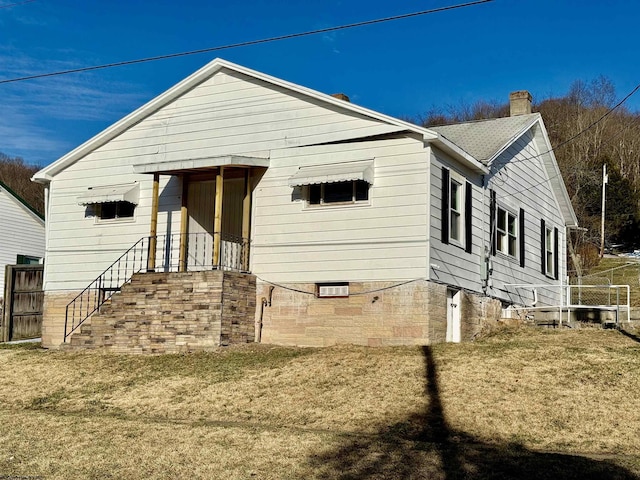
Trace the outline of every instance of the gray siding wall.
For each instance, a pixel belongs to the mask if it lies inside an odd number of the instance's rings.
[[[430,255],[429,276],[431,280],[476,292],[482,292],[481,285],[480,269],[484,242],[482,237],[488,234],[483,232],[483,196],[481,176],[461,166],[440,150],[432,149],[431,160],[430,189]],[[452,176],[458,175],[472,184],[472,253],[466,253],[464,245],[446,244],[442,242],[441,220],[443,215],[441,202],[442,194],[442,167],[449,169]]]
[[[507,284],[549,285],[549,287],[537,287],[538,305],[557,305],[560,301],[560,283],[565,275],[565,247],[566,243],[564,225],[560,210],[550,186],[548,176],[539,155],[541,153],[535,141],[534,132],[530,131],[516,141],[493,162],[490,175],[488,176],[489,188],[496,192],[497,205],[517,213],[521,207],[525,212],[525,268],[520,266],[519,257],[514,259],[498,252],[492,258],[493,272],[488,293],[499,298],[519,304],[530,305],[533,300],[532,288],[512,287]],[[558,228],[559,238],[558,281],[541,273],[541,219],[545,220],[546,226]],[[484,215],[488,226],[489,220],[489,212],[488,207]]]
[[[538,305],[558,305],[561,299],[560,286],[565,276],[566,246],[564,223],[558,204],[551,189],[547,172],[539,155],[541,153],[535,140],[535,132],[531,130],[518,139],[493,162],[490,173],[486,175],[487,189],[482,188],[482,177],[461,167],[445,154],[435,149],[431,155],[430,234],[430,260],[429,279],[453,286],[482,293],[481,265],[485,249],[490,252],[492,239],[490,229],[490,190],[495,190],[497,206],[516,214],[520,220],[520,208],[524,209],[524,252],[520,252],[520,233],[518,230],[518,251],[516,257],[511,257],[500,252],[490,256],[492,269],[486,294],[509,303],[530,306],[534,299],[533,287],[517,287],[513,284],[539,285],[536,289]],[[463,245],[446,244],[441,241],[442,195],[442,167],[449,169],[452,176],[457,174],[472,183],[473,201],[472,209],[473,239],[472,253],[466,253]],[[541,218],[545,221],[546,226],[558,229],[558,280],[541,273]],[[521,266],[519,257],[524,254],[525,267]]]

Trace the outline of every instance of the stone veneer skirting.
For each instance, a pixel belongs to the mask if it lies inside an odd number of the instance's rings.
[[[374,346],[395,345],[421,345],[438,343],[446,341],[447,313],[447,285],[421,280],[400,284],[396,282],[373,282],[349,283],[350,295],[344,298],[319,298],[315,296],[316,284],[299,284],[273,285],[259,280],[257,286],[258,305],[256,316],[261,333],[262,342],[287,345],[312,346],[326,346],[343,343]],[[461,297],[461,335],[463,341],[472,339],[486,327],[496,322],[501,316],[501,302],[484,296],[463,291]]]
[[[349,298],[319,298],[315,296],[316,285],[312,283],[273,285],[256,279],[254,275],[226,272],[151,273],[136,275],[129,284],[73,335],[70,342],[72,349],[101,348],[108,351],[134,353],[168,353],[205,350],[228,344],[253,342],[257,324],[263,342],[283,345],[324,346],[347,343],[372,346],[433,344],[445,341],[447,324],[447,285],[421,280],[400,284],[396,282],[351,282]],[[501,317],[501,301],[464,291],[460,299],[462,341],[471,340]],[[45,296],[45,308],[43,324],[43,346],[56,349],[63,341],[64,309],[76,292],[62,294],[47,292]]]
[[[129,283],[84,324],[67,340],[66,349],[96,349],[124,353],[174,353],[207,350],[223,345],[253,342],[255,330],[255,275],[218,271],[136,274]],[[64,309],[74,294],[58,294],[46,293],[43,326],[43,347],[59,347],[64,339]]]

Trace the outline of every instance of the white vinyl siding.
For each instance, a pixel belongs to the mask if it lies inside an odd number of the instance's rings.
[[[42,259],[45,255],[45,231],[44,222],[31,212],[0,185],[0,299],[4,294],[4,284],[5,266],[17,264],[18,255]]]
[[[286,186],[287,179],[298,165],[310,161],[305,157],[291,158],[290,167],[279,170],[276,151],[296,150],[301,146],[396,132],[398,127],[332,106],[324,106],[319,102],[238,73],[222,70],[210,78],[57,174],[51,182],[48,255],[45,277],[45,290],[81,290],[139,239],[149,235],[152,197],[152,175],[133,174],[133,165],[194,158],[206,158],[235,154],[248,156],[271,157],[273,166],[260,182],[276,182],[278,194],[291,201],[291,189]],[[120,224],[95,223],[94,219],[85,217],[85,207],[79,206],[77,200],[89,187],[131,183],[137,181],[140,185],[140,197],[133,221]],[[180,230],[181,181],[179,177],[160,175],[158,234],[177,234]],[[273,198],[256,193],[255,210],[268,223],[278,218],[278,209],[271,211],[271,205],[261,206],[260,201],[273,202]],[[330,242],[335,237],[343,242],[344,233],[338,233],[354,220],[367,221],[367,213],[326,229],[323,238]],[[398,205],[406,200],[392,200],[393,205],[380,210],[384,216],[408,217]],[[387,151],[388,162],[382,161],[380,171],[383,177],[393,170],[394,154]],[[319,235],[303,226],[297,241],[317,240]],[[354,147],[347,143],[333,148],[334,153]],[[424,151],[420,142],[412,140],[414,150]],[[410,226],[398,230],[399,238],[414,227]],[[385,203],[385,188],[381,188],[380,206]],[[274,252],[282,252],[287,257],[285,247],[274,247]],[[379,261],[389,264],[383,251]],[[309,249],[326,248],[311,244]],[[375,231],[372,217],[368,225]],[[273,227],[276,232],[281,226],[277,222]],[[426,172],[425,161],[420,167]],[[409,196],[406,202],[416,199]]]
[[[261,278],[278,283],[287,282],[398,281],[424,278],[426,269],[427,243],[427,202],[428,154],[421,141],[404,137],[377,141],[351,142],[347,144],[328,145],[272,151],[270,166],[255,191],[255,202],[251,270]],[[287,181],[297,170],[298,166],[326,165],[374,158],[375,178],[369,190],[369,201],[362,204],[330,205],[315,208],[307,207],[302,197],[297,197],[293,188],[287,185]]]

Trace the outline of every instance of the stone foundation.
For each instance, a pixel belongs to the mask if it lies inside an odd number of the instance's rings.
[[[446,338],[447,314],[447,286],[421,280],[400,285],[395,282],[375,282],[349,283],[349,297],[339,298],[318,298],[315,294],[316,284],[291,284],[275,286],[259,281],[257,288],[258,306],[256,315],[258,328],[262,325],[261,339],[263,343],[306,346],[326,346],[344,343],[374,346],[401,345],[423,345],[444,342]],[[473,339],[488,322],[496,322],[500,317],[501,305],[499,301],[469,293],[463,292],[461,304],[461,333],[463,341]]]
[[[502,314],[502,302],[498,300],[488,297],[463,291],[461,297],[461,337],[463,341],[472,340],[482,334],[497,326]]]
[[[69,303],[81,292],[79,291],[66,291],[62,292],[44,292],[43,315],[41,337],[43,347],[48,348],[57,349],[64,342],[64,331],[66,308]]]
[[[209,272],[161,273],[139,274],[106,304],[72,336],[66,348],[83,349],[101,348],[109,351],[133,353],[168,353],[203,350],[236,343],[254,342],[256,327],[261,329],[261,341],[265,343],[306,346],[327,346],[345,343],[374,346],[405,345],[424,345],[445,342],[447,326],[447,286],[422,280],[399,285],[394,282],[366,282],[349,284],[349,297],[333,298],[317,298],[315,284],[293,284],[278,286],[256,281],[253,275],[214,271]],[[461,292],[461,341],[471,340],[498,321],[501,316],[501,302],[469,292]],[[47,293],[45,297],[45,312],[43,324],[43,346],[56,349],[63,341],[65,307],[77,292]]]

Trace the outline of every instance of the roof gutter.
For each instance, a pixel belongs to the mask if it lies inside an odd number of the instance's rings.
[[[46,185],[50,183],[52,179],[52,176],[45,174],[39,175],[40,172],[35,172],[37,173],[33,175],[30,180],[33,182],[41,184]]]

